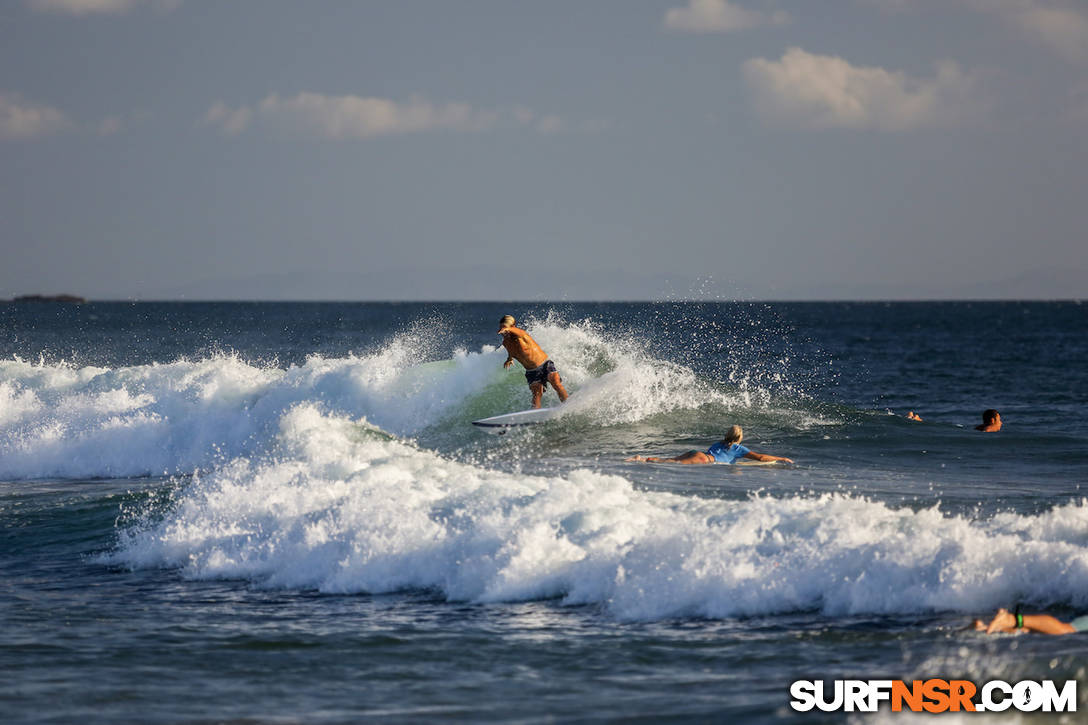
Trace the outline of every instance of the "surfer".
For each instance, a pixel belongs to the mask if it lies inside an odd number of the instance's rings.
[[[794,463],[788,458],[754,452],[740,444],[743,437],[743,429],[738,425],[733,425],[726,433],[722,441],[715,443],[705,452],[693,450],[672,458],[644,457],[637,455],[624,459],[628,461],[653,462],[668,462],[686,464],[702,464],[723,463],[732,464],[737,460],[743,458],[764,462],[772,462],[779,461],[789,463]]]
[[[561,402],[565,402],[568,396],[554,363],[527,332],[514,326],[515,318],[508,314],[501,318],[498,332],[503,338],[503,347],[509,352],[503,368],[509,368],[516,359],[526,369],[525,376],[532,395],[532,408],[540,408],[546,384],[550,383],[557,393]]]
[[[1002,426],[1002,422],[1000,414],[996,409],[986,409],[982,415],[982,423],[974,428],[982,432],[996,432],[1001,430]]]
[[[910,411],[905,416],[907,419],[919,422],[922,422],[923,419],[916,413],[914,411]]]
[[[989,634],[997,633],[1034,632],[1055,635],[1061,635],[1088,631],[1088,615],[1079,617],[1068,623],[1046,614],[1021,614],[1018,606],[1012,613],[1001,607],[988,625],[979,619],[973,621],[972,628],[979,631],[984,631]]]

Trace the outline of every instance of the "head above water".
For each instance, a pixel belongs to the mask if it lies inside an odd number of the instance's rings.
[[[738,425],[733,425],[727,430],[723,439],[723,444],[730,445],[736,443],[740,443],[743,437],[743,429]]]
[[[1000,419],[1000,415],[998,411],[994,409],[988,409],[983,412],[982,416],[984,424],[994,423]]]
[[[514,317],[510,315],[505,315],[500,319],[499,328],[498,332],[502,332],[506,328],[514,326],[516,321]]]

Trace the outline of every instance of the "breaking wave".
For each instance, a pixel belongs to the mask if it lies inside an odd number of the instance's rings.
[[[181,488],[173,502],[146,512],[122,530],[119,545],[104,561],[132,568],[177,568],[194,579],[240,579],[261,587],[303,589],[334,593],[380,593],[424,589],[456,601],[492,602],[560,598],[565,605],[597,605],[619,619],[718,617],[818,610],[830,615],[922,612],[940,610],[984,611],[1011,601],[1088,605],[1088,501],[1075,502],[1038,515],[999,514],[984,521],[946,514],[935,507],[916,511],[844,494],[780,497],[754,494],[739,502],[637,490],[626,478],[582,469],[553,477],[509,473],[453,461],[388,436],[372,426],[301,403],[282,416],[276,428],[280,457],[263,461],[241,457]]]

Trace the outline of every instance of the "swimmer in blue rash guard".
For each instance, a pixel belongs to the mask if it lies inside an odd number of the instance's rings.
[[[703,464],[722,463],[731,464],[742,458],[766,462],[779,461],[789,463],[793,463],[792,459],[754,452],[740,444],[743,437],[743,429],[739,426],[734,424],[727,432],[723,440],[714,444],[705,452],[693,450],[675,457],[668,458],[633,456],[624,460],[628,461],[651,462],[665,462],[687,464]]]

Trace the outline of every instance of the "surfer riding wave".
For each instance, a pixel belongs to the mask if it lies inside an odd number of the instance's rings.
[[[521,363],[526,370],[525,376],[532,395],[532,408],[540,408],[545,385],[550,383],[558,395],[561,402],[565,402],[568,396],[554,363],[527,332],[514,326],[516,321],[512,315],[505,315],[500,320],[500,326],[497,332],[503,337],[503,346],[509,354],[504,364],[504,368],[510,367],[515,359]]]

